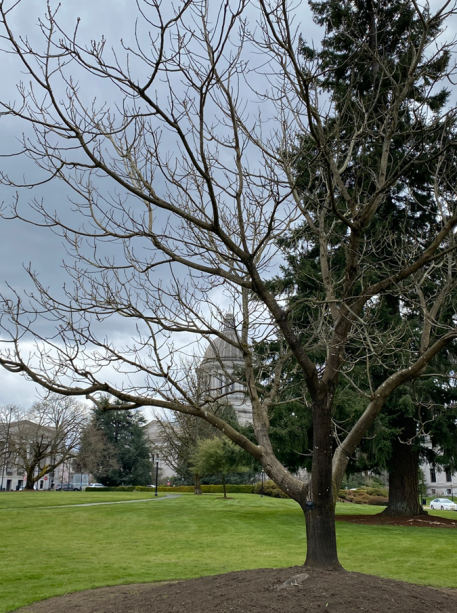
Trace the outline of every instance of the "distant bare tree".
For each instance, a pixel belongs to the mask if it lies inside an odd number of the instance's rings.
[[[7,429],[7,424],[0,424],[0,432],[9,432],[6,442],[9,453],[9,462],[18,470],[22,470],[26,476],[25,488],[32,490],[35,484],[45,476],[55,471],[57,467],[76,456],[82,427],[86,419],[83,405],[72,398],[51,393],[45,400],[35,403],[31,409],[26,410],[19,407],[14,407],[12,420]]]
[[[177,475],[182,474],[183,469],[186,468],[192,472],[194,480],[194,493],[198,495],[202,494],[200,478],[202,476],[195,470],[191,470],[191,457],[197,446],[199,441],[204,437],[205,432],[210,433],[211,427],[196,416],[180,413],[173,419],[163,415],[156,415],[156,419],[157,427],[160,438],[160,444],[157,448],[160,457],[164,459],[167,465],[174,470]]]
[[[14,415],[17,409],[13,404],[4,406],[0,406],[0,469],[1,473],[0,478],[0,489],[4,489],[4,477],[7,469],[11,462],[12,452],[11,447],[9,444],[9,440],[11,425],[14,418]]]
[[[446,309],[456,289],[455,234],[457,219],[453,152],[455,108],[436,116],[431,109],[433,91],[456,76],[446,60],[455,52],[455,43],[440,40],[443,25],[455,12],[448,2],[434,14],[409,2],[410,28],[392,55],[386,59],[380,36],[357,31],[357,19],[340,24],[355,41],[355,52],[369,58],[361,67],[375,79],[366,96],[330,96],[322,78],[340,67],[326,65],[312,49],[303,54],[304,47],[285,0],[186,1],[179,9],[158,0],[137,0],[138,19],[133,46],[124,43],[112,53],[105,41],[79,42],[78,28],[67,36],[50,6],[40,25],[45,47],[35,48],[14,29],[12,15],[21,10],[20,2],[0,1],[3,47],[20,59],[26,76],[19,86],[17,103],[2,102],[3,112],[33,127],[33,134],[24,137],[22,152],[42,169],[41,182],[62,179],[74,192],[72,208],[82,214],[80,223],[37,200],[33,201],[34,219],[16,203],[10,216],[49,227],[63,236],[75,258],[66,268],[72,282],[59,298],[29,269],[37,290],[28,301],[12,291],[3,297],[1,365],[59,394],[88,396],[96,403],[102,394],[112,394],[127,409],[149,406],[198,417],[215,427],[259,461],[268,475],[306,511],[307,567],[339,568],[334,523],[335,494],[341,483],[348,461],[394,389],[424,373],[435,355],[457,338],[454,312]],[[302,372],[313,417],[312,478],[306,484],[284,469],[269,439],[269,412],[286,380],[283,366],[292,355]],[[227,371],[227,380],[212,385],[198,402],[187,392],[178,355],[199,353],[208,342],[217,354],[219,338],[243,353],[245,385],[251,400],[255,441],[249,440],[212,410],[214,403],[229,398],[237,375]],[[310,316],[298,327],[299,303],[287,308],[268,283],[279,263],[278,238],[298,224],[306,224],[320,269],[306,299]],[[435,183],[427,205],[435,210],[436,228],[410,236],[392,230],[382,214],[382,204],[391,192],[407,188],[402,182],[412,168],[426,168]],[[366,402],[366,409],[349,433],[342,435],[333,458],[333,402],[339,385],[352,385]],[[379,331],[375,323],[385,295],[396,294],[403,309],[418,309],[417,326],[405,336],[403,328]],[[258,381],[255,344],[263,340],[276,342],[275,365],[266,387]],[[99,322],[113,316],[131,326],[131,343],[117,344],[100,332]],[[106,85],[108,102],[87,102],[99,79]],[[387,355],[390,372],[384,381],[376,382],[373,373]],[[366,383],[360,384],[351,377],[356,364],[367,369]],[[223,333],[224,313],[234,312],[233,335]],[[46,335],[37,323],[43,313],[56,330]],[[20,342],[28,334],[38,340],[33,355]],[[439,145],[431,152],[424,134],[434,132]],[[334,244],[343,244],[338,265],[334,266]],[[110,368],[125,376],[115,385]],[[4,175],[2,181],[10,186],[22,183]],[[412,212],[406,207],[401,211],[405,224]],[[433,282],[436,270],[442,271],[440,284]],[[397,156],[397,142],[408,143]],[[298,183],[297,164],[304,170]]]
[[[75,461],[78,468],[81,472],[88,472],[98,478],[103,476],[107,476],[111,471],[119,468],[119,463],[117,459],[117,450],[111,445],[102,431],[98,429],[93,423],[89,423],[82,429],[78,451]]]
[[[160,443],[155,445],[160,455],[178,476],[184,468],[191,471],[194,478],[194,492],[198,495],[202,494],[201,485],[201,475],[193,464],[193,457],[200,442],[207,439],[214,438],[220,431],[207,422],[201,420],[197,416],[179,412],[175,412],[172,418],[166,414],[156,413],[155,420]],[[214,393],[215,390],[208,386],[206,379],[207,374],[199,369],[199,363],[195,360],[185,360],[182,364],[182,371],[186,373],[185,380],[181,381],[181,385],[196,405],[200,405],[204,403],[209,391]],[[234,425],[236,418],[235,411],[225,400],[218,404],[214,403],[211,407],[211,412]]]

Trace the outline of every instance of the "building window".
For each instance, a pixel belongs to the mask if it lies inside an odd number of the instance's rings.
[[[452,475],[450,470],[446,470],[446,481],[448,482],[452,482]]]
[[[451,489],[446,489],[446,495],[452,495],[452,493]]]
[[[436,490],[432,488],[431,491],[432,494],[436,494]]]
[[[435,468],[431,468],[430,471],[430,479],[432,483],[436,483],[436,472]]]
[[[232,380],[228,377],[226,379],[226,388],[225,386],[226,393],[230,393],[234,392],[234,384]]]

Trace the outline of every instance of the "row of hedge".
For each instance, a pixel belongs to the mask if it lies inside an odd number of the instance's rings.
[[[254,493],[254,485],[226,484],[226,493]],[[175,492],[194,492],[194,486],[179,486],[175,487],[163,486],[159,486],[158,491]],[[214,484],[212,485],[201,485],[201,489],[203,493],[223,493],[223,485],[217,484],[219,485]]]
[[[154,492],[154,488],[149,487],[145,486],[107,486],[109,487],[100,488],[86,487],[84,492],[101,492],[99,491],[108,492],[112,492],[121,491],[125,492],[140,491]]]
[[[381,488],[365,488],[356,490],[339,490],[338,500],[342,502],[348,502],[357,504],[380,505],[388,505],[388,491]],[[243,485],[227,484],[226,489],[227,493],[248,493],[261,494],[262,490],[262,484],[258,483],[255,485]],[[102,490],[97,488],[86,488],[86,491],[103,491],[108,492],[123,491],[128,492],[137,491],[154,493],[155,489],[150,487],[142,486],[118,486],[116,487],[106,487]],[[283,491],[271,480],[266,480],[263,485],[263,495],[277,498],[289,498],[289,496]],[[159,486],[157,491],[161,492],[172,493],[182,492],[190,493],[194,492],[194,486]],[[223,485],[202,485],[201,489],[203,493],[223,493]]]

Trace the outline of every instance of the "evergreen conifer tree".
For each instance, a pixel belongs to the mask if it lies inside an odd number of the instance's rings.
[[[146,485],[150,483],[152,467],[150,459],[150,449],[147,437],[146,421],[143,415],[137,412],[128,412],[113,408],[108,409],[109,400],[105,398],[104,407],[94,407],[91,426],[103,435],[113,452],[116,463],[106,473],[93,476],[106,486],[131,485]]]
[[[379,79],[379,61],[384,62],[400,80],[399,73],[408,69],[409,39],[421,36],[422,26],[413,5],[404,0],[374,2],[369,0],[352,3],[330,0],[310,3],[317,23],[327,29],[321,50],[316,51],[303,43],[302,52],[306,59],[319,58],[322,69],[321,87],[328,93],[338,110],[341,126],[340,140],[349,150],[354,144],[350,114],[355,115],[371,104],[375,104],[380,114],[391,93],[389,82]],[[352,470],[371,468],[389,471],[390,501],[386,513],[396,515],[414,515],[423,513],[419,498],[418,470],[421,455],[450,469],[456,466],[455,389],[450,383],[453,360],[449,351],[436,356],[433,365],[435,376],[409,383],[392,394],[368,436],[369,442],[362,445],[362,454],[348,466]],[[424,241],[437,232],[436,201],[433,197],[435,169],[444,160],[436,158],[436,165],[418,161],[425,150],[431,158],[444,148],[442,126],[450,122],[445,112],[449,91],[443,88],[430,95],[427,89],[430,82],[426,79],[405,98],[400,114],[401,129],[390,151],[391,158],[400,160],[410,159],[411,165],[380,205],[381,214],[371,229],[373,242],[384,226],[386,233],[397,238],[377,248],[376,257],[386,261],[390,258],[389,248],[397,241],[414,239],[421,234]],[[322,287],[318,245],[307,223],[279,241],[288,261],[281,274],[271,284],[277,293],[286,293],[294,310],[296,324],[305,330],[315,316],[306,297]],[[309,457],[297,453],[297,448],[311,448],[312,428],[302,376],[292,359],[286,397],[295,397],[296,411],[281,405],[271,413],[272,437],[278,440],[284,462],[292,469],[310,465]],[[383,296],[370,333],[380,338],[394,329],[413,344],[420,344],[420,311],[408,304],[408,295],[392,292]],[[375,190],[367,167],[377,167],[382,152],[377,127],[372,125],[372,139],[364,133],[363,142],[345,172],[346,184],[353,194]],[[353,387],[345,385],[335,404],[335,433],[343,439],[346,428],[360,416],[364,403]],[[307,160],[315,147],[314,140],[308,137],[299,144],[305,155],[298,157],[296,165],[297,184],[307,196],[313,183]],[[332,246],[334,272],[345,263],[344,251],[348,248],[343,230]],[[382,362],[372,367],[372,380],[382,382],[395,368],[396,356],[392,356],[391,364],[385,355]],[[446,71],[450,58],[445,51],[436,55],[429,77]],[[438,293],[447,280],[439,267],[425,291]],[[353,382],[365,378],[364,368],[359,366],[350,374]],[[417,103],[426,101],[428,114],[417,115]],[[455,164],[455,149],[449,146],[446,163]],[[325,361],[325,354],[317,350],[312,354],[317,363]],[[431,41],[441,24],[437,21],[428,33]],[[434,450],[424,446],[426,436],[430,437]],[[325,128],[331,131],[334,119],[330,118]],[[449,143],[454,131],[454,125],[449,130]],[[425,129],[435,122],[436,130]],[[442,321],[450,314],[441,313]],[[368,38],[369,45],[361,44]]]

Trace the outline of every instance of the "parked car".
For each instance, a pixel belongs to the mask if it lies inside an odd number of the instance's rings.
[[[56,490],[57,491],[81,491],[81,487],[74,484],[70,484],[66,483],[68,484],[61,484],[57,485]]]
[[[451,510],[456,511],[457,509],[457,504],[446,498],[437,498],[433,500],[432,500],[430,504],[430,509]]]
[[[155,488],[155,485],[146,485],[146,487]]]
[[[102,484],[98,483],[93,483],[88,486],[90,488],[105,488],[106,486]]]

